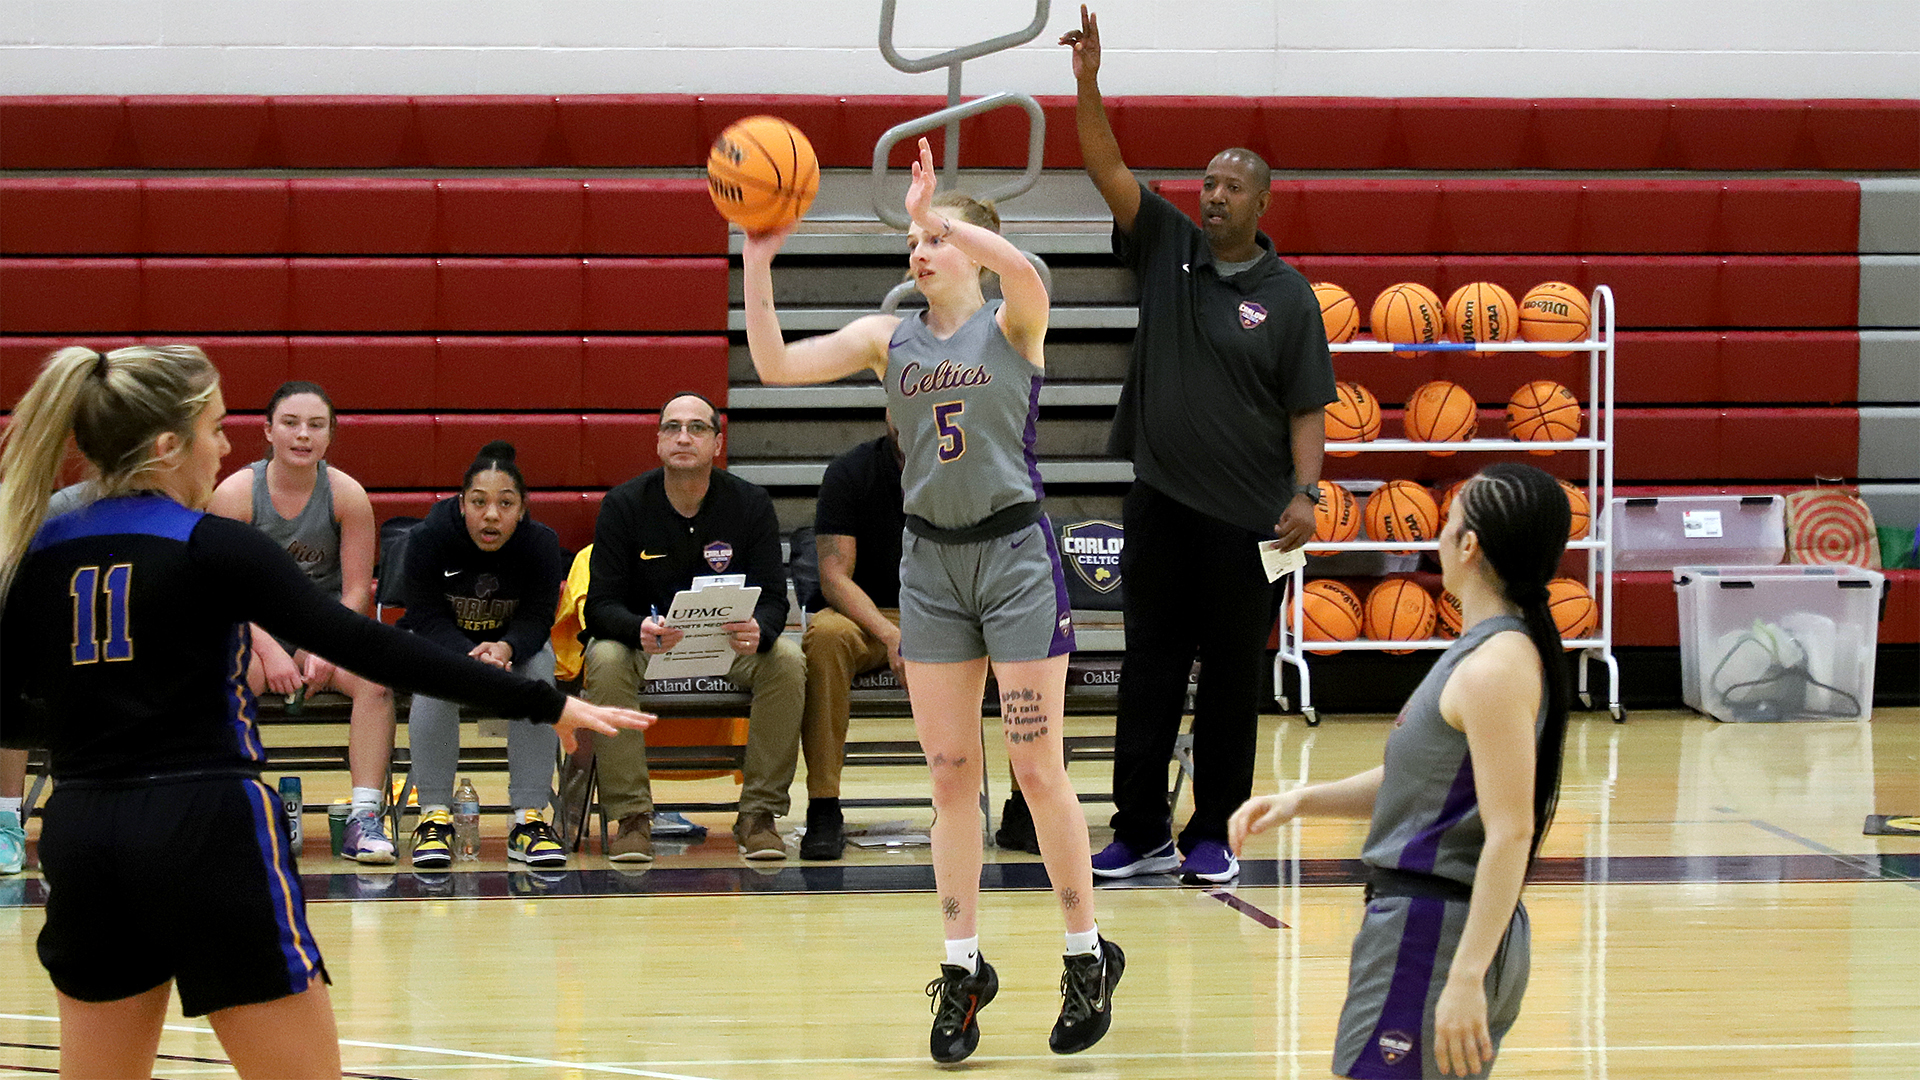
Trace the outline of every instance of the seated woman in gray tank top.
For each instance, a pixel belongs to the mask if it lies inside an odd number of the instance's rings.
[[[939,1062],[959,1061],[975,1050],[979,1037],[978,1013],[997,993],[997,973],[979,952],[976,913],[983,852],[979,815],[981,702],[990,662],[998,683],[1005,746],[1033,816],[1044,863],[1067,927],[1063,1004],[1048,1044],[1056,1054],[1085,1050],[1109,1030],[1111,992],[1126,962],[1120,948],[1097,933],[1087,822],[1064,766],[1062,746],[1064,680],[1074,633],[1054,534],[1039,509],[1042,492],[1033,446],[1051,300],[1035,266],[1003,236],[992,207],[961,196],[934,197],[936,182],[929,143],[922,138],[905,206],[913,222],[907,236],[910,269],[928,305],[924,314],[865,316],[830,334],[785,344],[773,304],[771,262],[791,228],[747,237],[743,250],[745,305],[750,356],[767,384],[827,383],[864,370],[882,378],[904,451],[903,488],[907,522],[901,567],[901,646],[915,726],[932,772],[935,817],[931,832],[947,959],[926,993],[934,998],[930,1053]],[[1004,301],[989,302],[982,293],[983,270],[999,275]]]
[[[1404,705],[1387,738],[1384,765],[1352,777],[1249,800],[1229,819],[1230,844],[1238,854],[1248,838],[1304,815],[1371,819],[1361,860],[1368,866],[1367,908],[1353,946],[1348,992],[1336,1040],[1333,1072],[1348,1078],[1484,1076],[1518,1014],[1531,966],[1529,923],[1520,892],[1556,805],[1568,704],[1566,665],[1546,586],[1559,568],[1571,515],[1560,483],[1533,466],[1501,462],[1478,473],[1456,495],[1438,541],[1444,586],[1461,600],[1462,630]]]
[[[323,387],[308,381],[289,381],[275,391],[267,406],[267,456],[233,473],[216,488],[209,511],[255,525],[286,550],[317,585],[356,612],[370,616],[373,611],[372,575],[377,547],[377,528],[368,494],[358,482],[325,461],[336,427],[334,408]],[[392,692],[280,640],[255,626],[252,633],[253,659],[247,675],[253,691],[290,695],[335,690],[352,698],[348,753],[354,801],[342,853],[362,864],[393,864],[394,848],[380,817],[396,730]]]

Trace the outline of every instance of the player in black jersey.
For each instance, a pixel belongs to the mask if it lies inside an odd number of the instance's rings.
[[[134,346],[103,355],[75,346],[50,356],[0,440],[0,661],[6,676],[0,702],[0,741],[9,747],[46,746],[57,786],[45,809],[40,854],[50,896],[37,950],[59,996],[62,1074],[150,1075],[173,985],[188,1016],[206,1015],[242,1077],[338,1077],[341,1067],[324,962],[304,919],[304,901],[277,796],[258,776],[265,757],[246,680],[250,622],[378,683],[554,723],[567,745],[581,727],[608,734],[649,724],[644,713],[594,706],[357,615],[314,587],[285,551],[250,526],[204,513],[227,445],[218,371],[194,346]],[[100,499],[48,522],[44,513],[70,435],[99,473]]]

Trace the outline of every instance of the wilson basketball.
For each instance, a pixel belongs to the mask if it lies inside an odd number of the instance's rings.
[[[1454,442],[1471,440],[1477,432],[1477,404],[1464,388],[1452,382],[1436,380],[1417,387],[1406,402],[1403,418],[1404,433],[1411,440],[1422,442]],[[1454,451],[1428,450],[1429,455],[1450,456]]]
[[[1356,383],[1341,381],[1336,384],[1337,400],[1323,409],[1325,438],[1328,443],[1349,442],[1367,442],[1378,438],[1381,422],[1381,410],[1377,399],[1364,387]],[[1336,451],[1329,448],[1325,451],[1328,456],[1341,457],[1355,457],[1355,451]]]
[[[1526,292],[1520,304],[1519,333],[1522,339],[1529,342],[1568,342],[1584,340],[1588,337],[1590,325],[1590,308],[1588,298],[1572,285],[1557,281],[1547,281]],[[1570,351],[1546,351],[1538,354],[1547,357],[1563,357],[1571,355]]]
[[[1360,523],[1357,500],[1346,488],[1323,479],[1317,485],[1321,497],[1315,508],[1315,524],[1314,541],[1325,543],[1341,543],[1354,540],[1359,536]],[[1332,553],[1308,551],[1311,556]]]
[[[1349,293],[1334,283],[1314,283],[1312,287],[1319,304],[1329,344],[1338,344],[1350,341],[1359,329],[1359,318],[1357,304]]]
[[[1538,441],[1568,441],[1578,437],[1582,418],[1581,405],[1572,392],[1563,385],[1547,380],[1534,380],[1520,387],[1512,396],[1507,407],[1507,429],[1512,438],[1523,442]],[[1558,452],[1550,449],[1528,451],[1536,455],[1548,455]]]
[[[808,139],[796,127],[777,117],[761,115],[740,120],[724,130],[711,146],[707,168],[710,197],[722,215],[751,233],[779,229],[800,219],[811,205],[819,184],[819,165]]]
[[[1584,538],[1588,532],[1591,514],[1590,501],[1582,489],[1567,481],[1561,479],[1559,482],[1568,499],[1570,512],[1569,540],[1576,540]]]
[[[1597,629],[1599,620],[1597,606],[1592,596],[1584,584],[1571,578],[1554,578],[1548,582],[1549,608],[1562,639],[1585,638]]]
[[[1370,315],[1369,325],[1375,339],[1382,342],[1430,344],[1442,340],[1446,333],[1444,312],[1437,296],[1432,290],[1418,283],[1406,282],[1391,286],[1376,297]]]
[[[1359,597],[1345,585],[1329,579],[1317,579],[1307,583],[1302,592],[1303,618],[1303,637],[1305,641],[1353,641],[1359,636],[1363,618],[1362,607]],[[1338,650],[1308,650],[1318,655],[1328,655]]]
[[[1364,606],[1363,633],[1373,641],[1409,641],[1432,637],[1436,621],[1435,605],[1432,596],[1415,582],[1407,579],[1389,579],[1374,587],[1367,595]],[[1412,650],[1385,650],[1394,654],[1404,654]]]
[[[1438,636],[1449,638],[1458,638],[1462,629],[1463,615],[1459,598],[1443,588],[1436,603],[1436,631]]]
[[[1379,542],[1434,540],[1438,532],[1438,509],[1431,495],[1413,480],[1393,480],[1383,485],[1369,496],[1363,508],[1363,522],[1368,538]]]
[[[1474,282],[1462,286],[1453,293],[1446,305],[1446,332],[1452,340],[1460,342],[1493,343],[1513,340],[1517,329],[1518,311],[1510,293],[1494,282]],[[1489,352],[1475,351],[1471,355],[1490,356]]]

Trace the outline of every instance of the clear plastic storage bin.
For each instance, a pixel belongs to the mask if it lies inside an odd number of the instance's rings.
[[[1675,496],[1613,498],[1610,508],[1615,571],[1671,570],[1683,566],[1712,565],[1762,566],[1779,564],[1785,556],[1785,501],[1780,495],[1683,495]]]
[[[1684,566],[1672,570],[1678,599],[1683,695],[1686,705],[1723,721],[1851,720],[1868,718],[1871,712],[1883,573],[1847,566],[1780,565],[1744,567]]]

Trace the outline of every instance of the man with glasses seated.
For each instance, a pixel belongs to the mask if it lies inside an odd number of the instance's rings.
[[[669,611],[675,595],[703,575],[740,575],[762,591],[751,619],[725,625],[735,656],[727,677],[752,693],[742,793],[734,833],[742,855],[751,860],[779,860],[788,857],[774,820],[786,814],[797,762],[805,682],[805,662],[798,644],[781,637],[789,607],[777,519],[768,492],[713,465],[724,439],[720,411],[701,394],[676,394],[662,407],[657,446],[661,467],[613,488],[598,513],[584,615],[587,637],[582,694],[589,701],[634,704],[650,658],[675,646],[683,634],[656,613]],[[615,862],[651,862],[653,809],[644,738],[624,736],[597,740],[601,801],[619,828],[606,853]]]

